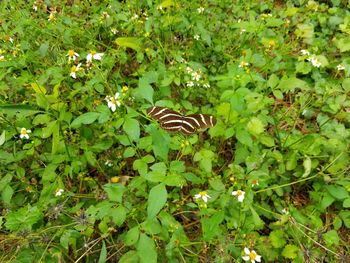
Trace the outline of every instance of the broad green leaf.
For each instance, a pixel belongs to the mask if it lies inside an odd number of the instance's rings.
[[[130,246],[136,244],[136,243],[139,239],[140,231],[138,226],[134,227],[127,232],[124,240],[125,244],[125,245]]]
[[[350,50],[350,37],[348,36],[346,37],[337,39],[333,42],[335,42],[336,46],[340,51],[341,52],[345,52]]]
[[[140,128],[139,123],[136,119],[132,118],[126,118],[124,123],[123,125],[123,129],[128,136],[129,136],[130,140],[134,141],[138,141],[140,136]]]
[[[167,192],[164,184],[158,184],[152,188],[149,194],[147,210],[147,218],[150,219],[154,218],[164,206],[167,200]]]
[[[55,129],[57,129],[57,121],[55,121],[57,120],[53,121],[47,124],[47,127],[46,127],[42,129],[42,138],[46,138],[50,137]]]
[[[43,94],[43,95],[47,94],[47,91],[45,87],[40,85],[36,83],[32,83],[30,84],[32,89],[37,93]]]
[[[203,218],[201,221],[202,228],[203,234],[203,239],[207,241],[212,240],[216,235],[220,235],[221,231],[219,227],[219,226],[224,219],[225,215],[223,210],[218,210],[214,215],[209,218]]]
[[[144,99],[153,104],[153,97],[154,91],[152,87],[146,78],[140,78],[139,80],[138,87],[135,91],[135,97],[140,99]]]
[[[3,113],[11,116],[12,115],[16,115],[27,116],[35,114],[39,112],[40,111],[36,108],[32,106],[28,105],[20,105],[13,104],[9,105],[0,105],[0,111],[3,112]]]
[[[8,184],[6,184],[4,189],[3,189],[1,194],[2,200],[5,205],[9,205],[11,204],[11,200],[14,192],[13,188]]]
[[[102,246],[99,258],[98,263],[102,263],[106,262],[107,255],[107,251],[106,246],[104,241],[102,241]]]
[[[111,208],[109,211],[110,216],[111,216],[113,221],[117,226],[121,226],[124,222],[125,221],[127,212],[125,207],[121,206],[116,207],[118,208]]]
[[[200,166],[205,172],[210,173],[212,170],[212,162],[215,156],[215,154],[210,150],[205,149],[201,149],[200,151],[195,153],[193,161],[194,160],[195,162],[199,162]]]
[[[331,230],[323,234],[323,237],[327,245],[328,246],[330,247],[339,245],[340,239],[338,235],[336,230]]]
[[[36,98],[36,102],[39,107],[45,110],[47,110],[49,107],[49,103],[46,97],[46,96],[41,93],[37,93],[36,95],[35,93]]]
[[[141,263],[156,263],[157,261],[157,252],[153,239],[152,239],[145,234],[141,232],[140,237],[138,242],[136,245],[137,252],[139,256],[140,260]]]
[[[290,91],[292,92],[296,90],[294,89],[298,89],[307,90],[308,88],[307,83],[304,81],[300,79],[293,77],[289,77],[291,78],[281,80],[281,81],[277,88],[278,89],[284,92],[286,92]]]
[[[12,181],[13,175],[9,173],[8,172],[5,176],[0,179],[0,192],[3,191],[3,190],[5,187],[7,185]]]
[[[140,262],[140,258],[137,252],[138,251],[131,250],[129,251],[122,255],[123,256],[119,259],[118,263],[138,263]]]
[[[155,157],[159,157],[161,160],[166,161],[168,158],[169,146],[170,142],[170,138],[169,134],[165,131],[156,129],[154,125],[149,126],[149,133],[151,134],[152,138],[152,143],[153,141],[152,147]]]
[[[245,130],[243,129],[238,128],[240,129],[236,129],[236,137],[238,140],[238,141],[247,146],[252,147],[253,143],[251,135]]]
[[[348,198],[344,200],[343,203],[343,207],[346,208],[350,208],[350,198]]]
[[[105,184],[103,187],[103,188],[106,192],[108,196],[109,200],[120,203],[122,202],[123,195],[125,190],[125,186],[124,186],[120,184]]]
[[[127,147],[124,152],[123,155],[124,158],[128,158],[134,156],[135,154],[136,153],[134,148],[132,147]]]
[[[73,120],[71,124],[71,128],[78,128],[83,124],[90,124],[97,120],[97,119],[100,115],[100,113],[96,112],[88,112],[79,116]]]
[[[28,205],[28,206],[23,207],[15,211],[13,211],[7,214],[5,226],[8,230],[13,231],[25,230],[32,229],[32,226],[40,220],[41,220],[43,216],[41,212],[36,206],[32,207]]]
[[[254,135],[258,135],[264,132],[264,125],[261,120],[255,117],[252,117],[250,121],[247,124],[247,129],[250,133]]]
[[[286,233],[281,230],[274,230],[270,233],[269,238],[269,239],[271,243],[274,248],[279,248],[284,247],[286,243],[285,234]]]
[[[341,186],[331,185],[326,185],[325,187],[330,194],[335,198],[338,200],[342,200],[346,198],[349,198],[349,193],[345,188]]]
[[[282,256],[289,259],[293,259],[297,257],[297,253],[299,250],[299,248],[298,247],[294,245],[289,244],[287,245],[286,245],[282,252]]]
[[[115,40],[115,42],[116,44],[122,47],[125,47],[133,49],[137,51],[139,51],[141,48],[141,39],[134,37],[120,37]]]

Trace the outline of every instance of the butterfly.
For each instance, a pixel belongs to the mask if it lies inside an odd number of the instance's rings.
[[[147,109],[147,114],[158,121],[163,129],[173,132],[179,131],[186,135],[189,135],[194,133],[201,129],[213,127],[216,123],[216,119],[212,115],[202,114],[193,114],[185,116],[171,109],[164,107],[153,106]]]

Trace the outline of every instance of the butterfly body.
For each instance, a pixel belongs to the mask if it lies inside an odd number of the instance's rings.
[[[216,121],[214,117],[210,115],[204,114],[194,114],[186,116],[182,115],[179,113],[168,108],[155,106],[147,109],[147,114],[158,121],[163,129],[173,132],[179,131],[187,135],[197,132],[197,130],[202,129],[213,127],[215,125]]]

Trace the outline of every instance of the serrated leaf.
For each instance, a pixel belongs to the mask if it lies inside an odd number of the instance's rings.
[[[167,200],[167,193],[164,183],[163,185],[162,183],[157,185],[152,188],[149,194],[147,210],[147,218],[150,219],[154,218],[164,206]]]
[[[73,120],[71,124],[71,128],[78,128],[83,124],[90,124],[97,120],[97,119],[100,115],[100,113],[96,112],[88,112],[79,116]]]
[[[252,117],[250,121],[247,124],[247,129],[250,133],[254,135],[258,135],[264,132],[264,125],[261,120],[255,117]]]
[[[282,252],[282,256],[286,258],[293,259],[297,257],[297,253],[299,250],[300,249],[296,246],[294,245],[290,245],[290,244],[288,245],[284,248]]]
[[[123,195],[125,190],[125,186],[124,186],[120,184],[107,184],[103,186],[104,191],[106,192],[110,201],[112,201],[120,203],[122,202]]]
[[[284,247],[285,243],[286,245],[286,240],[284,236],[286,234],[281,230],[274,230],[270,233],[269,237],[269,241],[270,240],[273,247],[275,248],[279,248]]]

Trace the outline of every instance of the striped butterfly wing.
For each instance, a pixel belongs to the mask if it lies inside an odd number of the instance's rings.
[[[177,112],[170,109],[168,108],[155,106],[147,109],[147,114],[158,121],[163,129],[173,132],[178,131],[180,131],[182,127],[182,122],[183,116]]]
[[[195,114],[184,116],[170,109],[163,107],[159,107],[155,106],[147,109],[147,114],[158,121],[163,129],[170,131],[181,131],[183,134],[188,135],[195,133],[198,130],[212,127],[217,123],[214,117],[210,115],[204,114]]]

